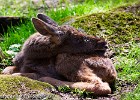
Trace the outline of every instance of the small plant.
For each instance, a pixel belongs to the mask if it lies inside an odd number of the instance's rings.
[[[74,94],[78,94],[78,95],[83,97],[83,96],[85,92],[85,90],[81,90],[76,88],[72,90],[73,95]]]
[[[2,62],[1,60],[0,65],[4,66],[4,67],[8,66],[13,65],[11,57],[6,57],[6,59],[2,59]],[[1,68],[1,70],[2,70],[2,69]]]
[[[92,92],[88,92],[84,90],[81,90],[76,88],[71,91],[73,94],[76,94],[80,96],[81,97],[92,97],[94,93]]]
[[[13,44],[14,45],[11,45],[7,51],[5,51],[4,55],[5,53],[5,59],[4,57],[0,63],[0,65],[6,66],[11,65],[13,65],[12,60],[19,51],[21,47],[21,44]]]
[[[58,86],[57,88],[59,89],[57,90],[65,93],[72,91],[71,90],[69,86]]]
[[[60,86],[56,88],[58,88],[58,91],[65,93],[69,93],[69,92],[73,94],[75,94],[81,97],[88,97],[93,96],[94,93],[92,92],[87,92],[84,90],[76,89],[78,88],[72,89],[68,86]]]
[[[22,44],[14,44],[9,47],[9,50],[6,51],[7,55],[8,54],[13,58],[14,58],[16,54],[20,51],[21,45]]]

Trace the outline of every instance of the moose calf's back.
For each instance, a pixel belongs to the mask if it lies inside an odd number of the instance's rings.
[[[38,33],[35,33],[28,38],[25,42],[22,48],[22,50],[24,53],[24,57],[31,59],[35,59],[38,58],[36,59],[42,58],[46,58],[46,57],[48,58],[52,56],[53,47],[55,44],[50,42],[50,37],[52,37],[48,35],[48,36],[41,35],[41,34],[37,32]]]

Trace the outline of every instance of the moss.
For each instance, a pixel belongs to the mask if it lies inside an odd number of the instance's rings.
[[[115,44],[122,44],[128,42],[137,38],[140,36],[140,17],[136,16],[135,17],[132,13],[128,13],[122,12],[124,13],[118,12],[114,12],[116,13],[110,12],[106,13],[97,13],[82,17],[76,19],[76,20],[72,25],[77,28],[79,28],[79,27],[83,29],[89,34],[90,34],[102,37],[107,39],[110,43]]]
[[[55,100],[52,98],[55,98],[59,99],[59,96],[56,95],[46,91],[48,89],[52,88],[54,87],[49,84],[42,82],[41,82],[27,78],[19,76],[13,76],[15,77],[8,75],[0,75],[0,98],[9,98],[11,100],[13,98],[17,98],[17,96],[24,96],[22,97],[26,96],[28,99],[34,97],[35,99],[38,95],[39,98],[39,96],[43,98],[43,96],[46,96],[47,98],[51,98],[53,99],[51,100]]]

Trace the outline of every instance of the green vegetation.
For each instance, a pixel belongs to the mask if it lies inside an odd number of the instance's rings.
[[[45,13],[53,19],[57,21],[68,16],[75,16],[89,14],[99,12],[107,11],[113,8],[114,8],[128,4],[137,2],[137,0],[104,0],[85,0],[84,2],[78,3],[74,2],[74,3],[69,4],[68,0],[63,0],[59,1],[62,2],[66,4],[66,6],[65,8],[59,3],[57,7],[53,9],[48,9],[47,6],[44,1],[46,0],[41,0],[36,4],[32,2],[33,0],[0,0],[1,4],[0,5],[0,15],[5,16],[22,16],[31,17],[36,16],[37,13],[40,12],[41,9],[42,13]],[[81,0],[75,0],[78,1],[83,1]]]
[[[0,0],[1,4],[0,5],[0,16],[23,16],[21,17],[26,16],[35,16],[36,10],[34,10],[35,8],[34,4],[33,6],[32,0],[23,0],[25,1],[21,0]],[[40,5],[39,3],[38,5]]]
[[[132,43],[130,49],[127,50],[130,50],[126,53],[125,54],[123,53],[115,57],[115,59],[117,59],[116,63],[115,63],[117,71],[119,72],[118,75],[118,77],[124,80],[127,80],[132,82],[135,81],[139,81],[140,75],[140,64],[139,59],[140,61],[140,54],[139,56],[140,50],[140,44],[133,43],[133,45]]]
[[[68,86],[61,86],[57,87],[58,89],[58,91],[66,93],[70,93],[69,92],[73,94],[75,94],[81,97],[93,97],[93,94],[95,93],[84,91],[86,90],[82,90],[75,88],[76,89],[72,89]]]
[[[59,91],[64,92],[70,92],[72,90],[68,87],[70,86],[64,86],[66,87],[62,86],[58,86],[60,87],[57,87]]]
[[[58,7],[49,9],[45,6],[44,0],[38,3],[38,5],[34,5],[30,0],[24,0],[0,0],[1,4],[0,5],[0,15],[5,16],[22,16],[30,18],[36,16],[37,13],[40,12],[40,7],[44,7],[42,13],[45,13],[60,24],[70,19],[70,18],[74,18],[74,23],[71,25],[77,28],[82,29],[88,34],[99,36],[105,38],[109,43],[110,48],[114,51],[116,55],[113,59],[118,73],[118,77],[122,82],[118,80],[117,83],[116,90],[114,94],[119,92],[118,96],[121,95],[121,99],[126,100],[138,100],[140,97],[139,93],[140,91],[140,80],[139,82],[140,76],[140,39],[139,41],[140,35],[140,12],[139,8],[140,2],[139,0],[96,0],[85,0],[85,2],[72,4],[68,4],[67,0],[61,0],[61,2],[65,2],[66,6],[65,8],[60,5]],[[25,23],[15,27],[9,28],[8,32],[3,35],[4,41],[0,41],[0,45],[6,57],[0,64],[3,65],[12,65],[11,60],[16,52],[20,50],[19,48],[23,43],[29,36],[31,34],[35,32],[35,31],[31,22],[27,21]],[[34,87],[40,87],[35,89],[39,90],[39,91],[48,85],[43,83],[26,79],[27,78],[20,78],[5,76],[4,78],[0,76],[0,89],[4,89],[3,91],[8,93],[12,93],[12,91],[7,92],[8,88],[12,90],[14,88],[9,86],[9,84],[12,84],[20,89],[21,87],[20,81],[29,88],[34,89]],[[81,96],[86,92],[78,90],[71,90],[66,87],[58,87],[59,91],[67,92],[71,91],[71,92],[80,94]],[[130,90],[123,93],[120,93],[125,87],[123,86],[123,81],[126,85],[126,88],[128,84],[136,84],[132,87],[135,91]],[[11,53],[7,54],[7,51],[13,51],[12,55]],[[17,45],[18,43],[19,47],[12,47]],[[34,85],[31,83],[34,82]]]
[[[132,43],[129,48],[128,50],[124,49],[126,50],[123,50],[128,52],[122,52],[117,56],[113,59],[117,60],[115,61],[115,65],[118,73],[118,77],[121,81],[118,80],[117,83],[116,92],[124,90],[125,92],[121,94],[121,99],[124,100],[139,100],[140,96],[139,94],[140,90],[140,72],[139,74],[140,70],[140,44],[138,43]],[[128,91],[125,90],[126,87],[128,87]],[[130,91],[135,90],[132,92]],[[122,46],[121,50],[123,48]]]
[[[29,36],[30,35],[34,33],[35,31],[31,22],[24,22],[27,24],[22,24],[16,27],[9,28],[8,32],[3,35],[4,39],[4,41],[2,42],[0,42],[0,47],[2,48],[4,55],[5,53],[6,58],[2,60],[4,61],[0,62],[1,65],[6,65],[4,66],[8,65],[12,65],[12,59],[16,53],[17,52],[21,49],[18,47],[19,48],[13,47],[15,48],[10,48],[10,46],[15,45],[19,45],[23,44],[23,43]]]
[[[3,35],[4,39],[5,40],[1,43],[0,44],[0,45],[4,51],[9,49],[10,45],[15,44],[23,44],[23,43],[29,36],[30,35],[34,33],[35,31],[31,22],[24,22],[27,24],[22,24],[16,27],[9,28],[8,32]]]

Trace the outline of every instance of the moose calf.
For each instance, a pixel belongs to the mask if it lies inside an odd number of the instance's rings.
[[[39,18],[32,18],[32,21],[35,28],[38,32],[30,36],[25,42],[21,50],[15,57],[12,62],[16,65],[15,66],[11,66],[4,69],[2,73],[4,74],[8,74],[17,75],[28,77],[34,79],[47,82],[55,86],[65,86],[67,85],[72,88],[78,88],[82,90],[84,89],[87,91],[94,92],[94,94],[99,95],[106,95],[110,93],[111,93],[111,89],[109,85],[109,84],[113,83],[117,76],[116,71],[113,65],[111,60],[108,58],[104,57],[104,54],[107,48],[105,40],[101,38],[99,38],[85,34],[68,25],[60,26],[57,24],[51,19],[49,17],[42,14],[38,14],[37,17]]]

